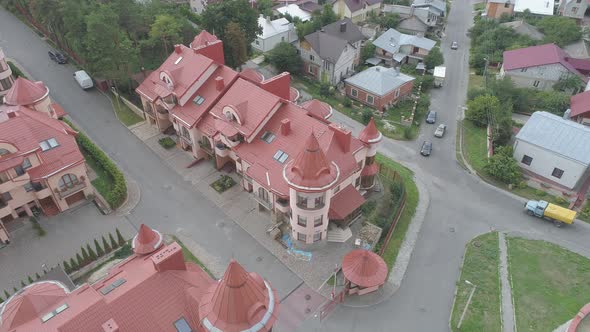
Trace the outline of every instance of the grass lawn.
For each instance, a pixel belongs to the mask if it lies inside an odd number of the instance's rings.
[[[457,286],[455,301],[452,313],[451,327],[453,331],[501,331],[500,296],[499,263],[499,241],[497,231],[478,236],[467,244],[461,276]],[[456,328],[473,287],[464,281],[468,280],[477,287],[464,317],[460,330]]]
[[[486,4],[484,3],[478,3],[473,6],[475,11],[478,11],[485,10]]]
[[[213,278],[215,277],[212,274],[202,262],[179,240],[176,236],[172,236],[173,239],[181,246],[184,258],[189,261],[194,263],[198,265],[208,274]]]
[[[411,220],[415,213],[419,198],[418,190],[413,180],[413,172],[409,169],[394,161],[378,153],[376,157],[377,163],[384,164],[398,172],[402,178],[405,186],[407,195],[405,207],[402,213],[395,229],[388,245],[384,252],[383,257],[388,266],[389,270],[393,267],[399,251],[399,249],[404,239]]]
[[[113,186],[113,180],[109,174],[105,171],[103,167],[96,162],[93,157],[88,154],[84,149],[80,149],[84,156],[87,164],[93,169],[97,176],[97,178],[91,182],[96,190],[105,198],[107,194]]]
[[[542,241],[527,240],[519,238],[508,238],[509,270],[512,278],[513,298],[515,304],[516,324],[518,331],[551,331],[573,317],[584,304],[590,302],[590,284],[587,279],[590,274],[590,260],[553,244]]]
[[[462,121],[463,131],[463,141],[464,149],[463,147],[464,156],[472,167],[479,173],[484,173],[483,168],[487,162],[487,134],[485,128],[478,127],[468,120]]]
[[[144,120],[141,116],[138,115],[130,109],[121,101],[117,102],[116,96],[112,96],[114,97],[113,103],[114,109],[116,113],[119,120],[126,126],[130,126],[140,122]]]
[[[590,201],[588,201],[582,208],[582,209],[578,216],[579,219],[584,221],[590,223]]]

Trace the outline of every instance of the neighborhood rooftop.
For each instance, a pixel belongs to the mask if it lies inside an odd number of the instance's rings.
[[[553,15],[554,11],[554,2],[551,0],[516,0],[514,8],[514,12],[523,12],[528,9],[532,14],[545,15]]]
[[[373,42],[374,45],[391,53],[397,53],[401,46],[408,45],[418,47],[423,49],[430,50],[436,45],[436,42],[427,38],[419,36],[413,35],[404,34],[392,28],[388,30]]]
[[[353,85],[380,96],[382,96],[391,91],[398,88],[405,83],[416,79],[412,77],[399,72],[393,68],[387,68],[380,66],[373,66],[345,80],[349,84]]]

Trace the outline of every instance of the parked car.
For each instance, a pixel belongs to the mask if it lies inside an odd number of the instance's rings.
[[[442,138],[444,135],[446,131],[446,125],[444,124],[439,124],[439,125],[435,131],[434,134],[434,136],[438,138]]]
[[[453,41],[451,45],[451,49],[456,50],[458,49],[458,42],[454,41]]]
[[[429,111],[429,113],[428,113],[425,121],[427,122],[425,123],[434,124],[436,122],[437,112],[435,111]]]
[[[432,151],[432,143],[428,141],[424,141],[423,143],[420,151],[421,155],[426,156],[430,156],[430,155]]]
[[[67,59],[64,55],[59,52],[54,50],[50,50],[49,52],[48,50],[48,54],[51,60],[52,60],[59,64],[63,64],[67,63]]]
[[[80,86],[81,88],[85,90],[94,87],[93,82],[90,76],[83,70],[78,70],[80,71],[76,71],[73,75],[75,79]]]

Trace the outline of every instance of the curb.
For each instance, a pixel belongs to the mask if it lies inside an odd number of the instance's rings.
[[[127,195],[125,200],[118,209],[115,210],[115,215],[121,217],[119,216],[129,215],[133,210],[139,203],[141,199],[141,191],[137,182],[131,178],[128,174],[124,174],[126,179],[127,189]]]

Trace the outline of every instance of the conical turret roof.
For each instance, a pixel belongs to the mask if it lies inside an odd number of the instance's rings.
[[[377,128],[373,118],[372,117],[366,127],[362,130],[358,137],[360,141],[367,144],[371,144],[380,142],[382,138],[382,135]]]
[[[284,178],[289,185],[297,190],[306,191],[319,191],[326,190],[335,184],[339,176],[339,170],[336,164],[328,161],[323,150],[319,147],[319,142],[312,131],[302,150],[293,161],[285,165],[283,173]]]
[[[143,255],[148,254],[153,252],[159,248],[163,245],[163,238],[161,234],[157,231],[152,229],[145,224],[141,224],[140,228],[137,235],[133,239],[132,243],[133,251],[137,254]]]
[[[44,98],[49,92],[48,88],[41,82],[33,82],[29,80],[22,77],[18,77],[15,81],[13,85],[9,90],[5,96],[5,100],[6,104],[17,106],[15,105],[23,106],[30,105]]]
[[[350,252],[343,257],[342,270],[345,278],[353,283],[362,287],[372,287],[382,285],[387,277],[388,272],[386,263],[380,256],[370,251],[363,249],[357,249]]]

